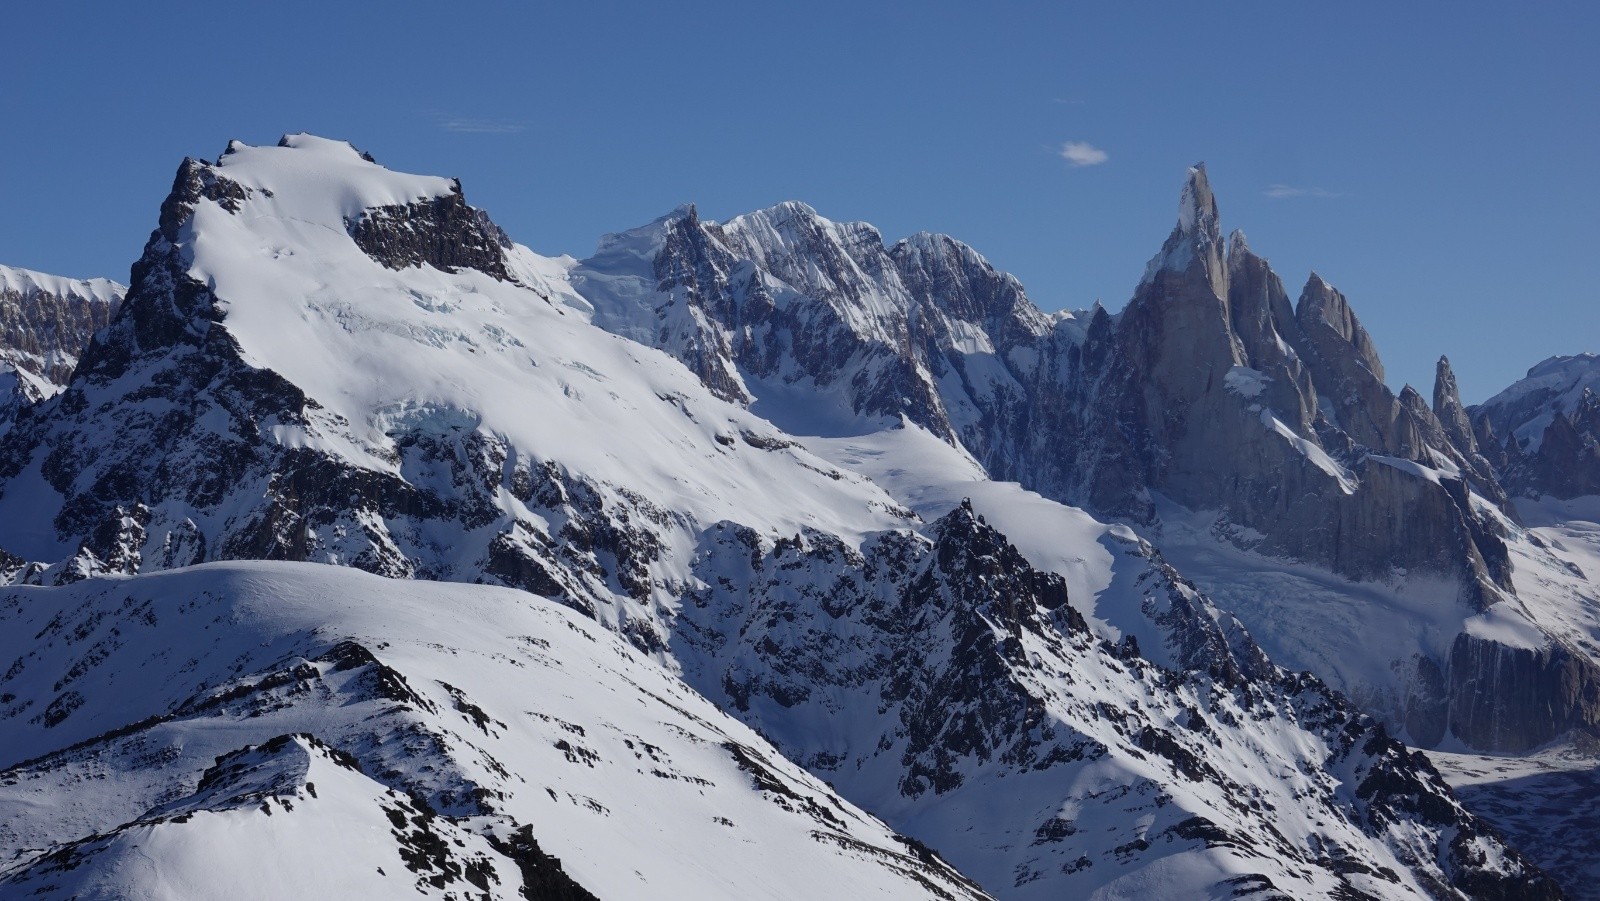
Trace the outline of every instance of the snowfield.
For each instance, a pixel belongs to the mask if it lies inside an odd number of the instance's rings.
[[[244,561],[57,588],[12,588],[0,595],[0,654],[9,668],[0,684],[6,740],[0,782],[0,897],[107,898],[389,898],[402,896],[515,898],[530,880],[518,867],[565,874],[600,898],[984,897],[961,877],[837,795],[613,635],[565,608],[518,591],[492,587],[389,580],[341,567]],[[528,835],[546,857],[529,855]]]

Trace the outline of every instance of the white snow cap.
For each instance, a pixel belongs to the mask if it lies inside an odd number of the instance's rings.
[[[251,203],[265,215],[344,231],[347,219],[354,219],[372,207],[402,205],[459,192],[459,183],[454,179],[398,173],[384,168],[349,143],[301,133],[283,136],[275,147],[259,147],[232,140],[214,167],[224,176],[252,192]]]

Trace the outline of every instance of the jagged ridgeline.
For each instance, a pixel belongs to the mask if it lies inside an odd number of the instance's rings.
[[[106,279],[73,280],[0,265],[0,435],[9,428],[18,412],[61,391],[76,365],[78,356],[95,331],[107,325],[127,289]]]
[[[572,271],[572,284],[596,306],[597,324],[672,352],[723,397],[756,397],[755,409],[793,430],[866,431],[903,418],[971,452],[990,476],[1153,529],[1164,545],[1189,545],[1180,526],[1204,513],[1211,533],[1260,557],[1310,564],[1347,584],[1330,592],[1321,579],[1242,585],[1237,573],[1198,561],[1193,577],[1247,615],[1247,624],[1288,657],[1360,696],[1414,742],[1430,747],[1451,734],[1473,747],[1515,752],[1600,723],[1600,690],[1591,658],[1521,605],[1508,544],[1521,530],[1497,465],[1481,453],[1444,360],[1431,407],[1409,386],[1396,395],[1386,386],[1375,346],[1343,296],[1314,273],[1293,306],[1279,278],[1238,232],[1224,242],[1217,205],[1203,167],[1195,167],[1181,195],[1179,220],[1124,310],[1044,314],[1026,298],[1019,283],[952,238],[923,234],[887,246],[869,225],[832,223],[801,204],[786,204],[719,224],[702,221],[691,207],[602,242],[599,252]],[[1366,638],[1308,649],[1304,631]],[[1295,607],[1297,597],[1331,595],[1335,602]],[[1523,570],[1537,592],[1541,578],[1531,565]],[[1501,628],[1506,617],[1529,628]]]
[[[56,396],[27,404],[0,442],[0,546],[7,551],[0,710],[12,738],[0,740],[0,886],[112,885],[135,843],[179,868],[191,818],[222,816],[247,835],[276,836],[286,817],[313,824],[325,783],[341,798],[328,848],[376,823],[386,840],[349,851],[362,864],[406,860],[406,889],[512,897],[547,879],[567,892],[750,897],[763,873],[805,896],[805,872],[827,873],[828,895],[1043,898],[1091,896],[1559,897],[1559,888],[1454,798],[1426,760],[1395,739],[1520,749],[1595,723],[1592,658],[1526,609],[1517,572],[1541,572],[1494,466],[1459,436],[1477,433],[1443,376],[1435,405],[1387,389],[1371,342],[1339,293],[1314,277],[1296,308],[1240,237],[1224,245],[1203,170],[1185,188],[1178,225],[1122,313],[1042,314],[1014,280],[953,239],[922,234],[888,247],[870,226],[832,223],[796,203],[713,224],[689,208],[604,241],[589,261],[545,258],[511,241],[447,179],[393,173],[344,143],[299,135],[183,164],[119,309]],[[1398,636],[1348,670],[1333,632],[1319,657],[1283,629],[1311,607],[1264,610],[1246,576],[1265,571],[1398,616],[1379,625]],[[659,833],[716,843],[714,856],[662,849],[620,869],[609,860]],[[143,669],[184,687],[130,697]],[[1204,564],[1202,554],[1247,554],[1252,569]],[[303,863],[315,843],[284,843],[285,867]],[[81,776],[112,768],[112,790]]]

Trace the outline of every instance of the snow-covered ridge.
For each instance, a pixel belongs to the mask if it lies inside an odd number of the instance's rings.
[[[1537,452],[1556,413],[1569,416],[1579,408],[1586,392],[1600,393],[1600,355],[1585,353],[1577,355],[1551,357],[1531,367],[1525,377],[1509,386],[1471,410],[1474,418],[1487,418],[1501,437],[1513,437],[1523,444],[1523,449],[1530,453]]]
[[[459,192],[459,185],[454,179],[398,173],[377,164],[374,159],[346,142],[304,134],[285,135],[275,147],[253,146],[233,140],[213,168],[251,193],[247,199],[253,216],[293,220],[304,224],[343,231],[347,222],[376,207],[405,205],[416,201]],[[279,196],[281,188],[291,189]]]
[[[96,331],[107,323],[121,302],[127,288],[105,278],[73,279],[0,265],[0,435],[22,410],[59,392],[77,364],[78,357]]]
[[[106,305],[117,305],[126,291],[126,286],[105,278],[75,279],[42,273],[30,270],[0,265],[0,294],[12,292],[22,295],[44,293],[59,297],[76,297]]]
[[[851,897],[979,899],[987,897],[935,857],[844,800],[619,639],[573,612],[522,592],[484,586],[390,581],[343,567],[245,561],[66,587],[0,589],[0,658],[15,662],[0,680],[0,896],[251,898],[537,897],[566,881],[571,898],[764,898]]]

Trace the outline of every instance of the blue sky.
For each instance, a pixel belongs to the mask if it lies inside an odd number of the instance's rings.
[[[351,140],[392,168],[462,177],[469,201],[486,208],[518,240],[543,253],[589,254],[599,234],[638,225],[688,200],[716,219],[787,199],[803,199],[831,218],[870,220],[891,240],[919,230],[950,232],[1018,276],[1045,309],[1124,303],[1172,224],[1185,166],[1206,160],[1226,228],[1242,227],[1295,295],[1313,268],[1345,292],[1375,337],[1395,388],[1409,381],[1428,393],[1437,355],[1449,353],[1469,402],[1480,401],[1549,354],[1600,351],[1600,295],[1593,272],[1600,239],[1600,15],[1592,4],[1382,3],[566,3],[455,2],[63,3],[9,7],[0,94],[0,262],[69,275],[126,278],[182,156],[216,157],[231,137],[259,144],[300,129]]]

